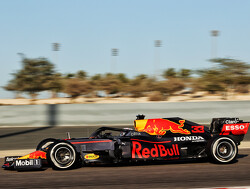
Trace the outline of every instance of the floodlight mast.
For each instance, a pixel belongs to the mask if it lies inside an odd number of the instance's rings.
[[[119,57],[119,49],[117,48],[112,48],[111,51],[112,60],[111,61],[111,68],[110,69],[111,73],[116,73],[117,58],[118,55]]]
[[[217,37],[218,37],[220,32],[217,30],[212,30],[211,32],[212,40],[211,44],[212,42],[211,47],[211,57],[212,59],[217,58]]]

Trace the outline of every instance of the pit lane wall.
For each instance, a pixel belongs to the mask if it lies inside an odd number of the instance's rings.
[[[212,102],[160,102],[138,103],[99,104],[69,104],[47,105],[29,105],[7,106],[0,106],[0,127],[7,126],[28,126],[32,127],[37,126],[39,127],[44,126],[82,126],[125,125],[132,125],[136,115],[139,114],[145,114],[147,118],[181,117],[188,120],[203,124],[209,124],[212,118],[219,117],[238,117],[246,121],[250,121],[250,101],[214,101]]]

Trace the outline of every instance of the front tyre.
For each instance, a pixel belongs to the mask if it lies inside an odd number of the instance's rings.
[[[50,145],[56,141],[58,140],[53,138],[52,138],[48,138],[43,140],[37,145],[36,150],[36,151],[41,150],[42,151],[46,151],[48,149],[49,145]]]
[[[61,141],[59,141],[50,146],[47,153],[47,158],[48,162],[52,165],[53,168],[60,169],[69,169],[73,167],[77,162],[77,156],[76,151],[73,146],[69,143]]]
[[[228,137],[224,137],[220,136],[221,137],[214,138],[208,145],[207,152],[210,159],[217,163],[231,163],[236,159],[238,152],[238,148],[236,144],[232,139]]]

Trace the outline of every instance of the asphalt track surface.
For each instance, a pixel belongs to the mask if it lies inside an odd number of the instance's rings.
[[[223,165],[219,164],[215,164],[205,161],[196,161],[168,163],[152,164],[149,165],[145,163],[137,165],[138,164],[117,166],[89,166],[71,170],[57,171],[50,168],[40,171],[32,171],[20,172],[8,170],[0,170],[0,178],[1,188],[96,188],[159,188],[194,188],[215,187],[250,186],[250,149],[239,149],[238,162],[231,164],[227,164]],[[3,159],[0,159],[0,163],[3,164]]]

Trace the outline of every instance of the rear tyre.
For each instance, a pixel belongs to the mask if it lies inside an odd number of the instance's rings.
[[[56,169],[69,169],[74,167],[77,163],[77,154],[75,148],[69,143],[61,141],[58,141],[49,147],[47,154],[47,159],[51,166]]]
[[[237,156],[238,152],[238,148],[234,140],[228,137],[220,137],[222,136],[215,138],[209,143],[208,142],[207,152],[209,159],[216,163],[230,163],[234,162]]]
[[[37,145],[36,150],[46,151],[49,146],[50,145],[56,141],[57,139],[52,138],[48,138],[43,140]]]

